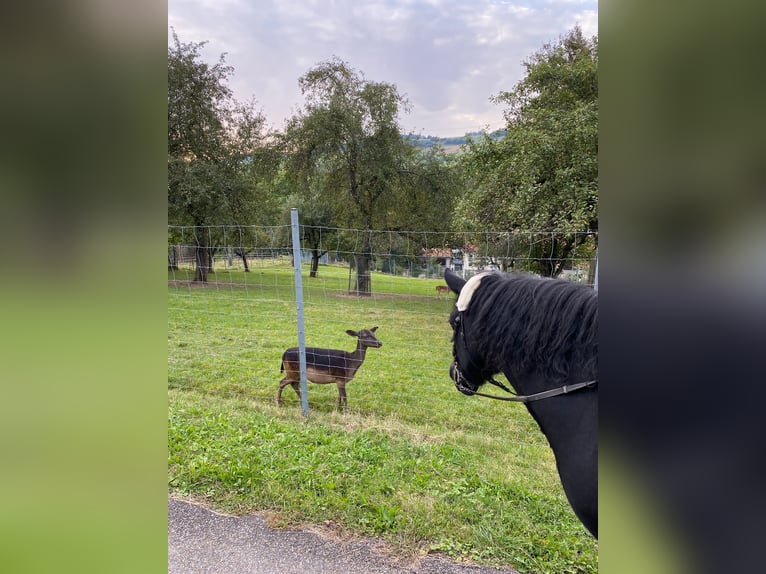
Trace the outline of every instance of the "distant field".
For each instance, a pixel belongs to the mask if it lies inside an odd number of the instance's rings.
[[[457,144],[455,145],[445,145],[444,148],[445,152],[450,153],[455,153],[459,152],[461,148],[461,144]]]
[[[523,406],[465,397],[455,390],[446,372],[451,360],[450,330],[446,320],[454,299],[436,296],[435,287],[443,281],[372,274],[373,297],[348,297],[348,267],[320,266],[319,279],[304,278],[307,344],[351,350],[356,342],[343,331],[376,325],[384,347],[368,351],[366,362],[348,388],[349,415],[335,412],[335,385],[309,385],[310,415],[305,420],[293,390],[285,388],[283,408],[275,407],[281,352],[297,343],[292,269],[286,264],[260,264],[250,272],[218,270],[205,287],[189,283],[189,271],[169,273],[168,312],[169,489],[171,494],[191,497],[228,512],[269,511],[273,525],[315,523],[342,535],[357,534],[381,537],[400,555],[439,551],[458,559],[492,565],[510,565],[524,573],[597,572],[597,545],[572,514],[559,483],[553,458],[542,434]]]

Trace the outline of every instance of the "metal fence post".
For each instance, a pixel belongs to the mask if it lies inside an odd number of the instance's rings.
[[[304,417],[308,417],[308,392],[306,362],[305,345],[305,335],[304,312],[301,269],[302,261],[300,242],[300,230],[298,216],[298,212],[296,208],[291,208],[292,243],[293,245],[293,259],[295,274],[296,306],[297,314],[300,379],[302,412]]]
[[[599,261],[598,257],[598,253],[597,252],[596,261],[595,275],[594,282],[594,290],[598,292],[598,265]]]

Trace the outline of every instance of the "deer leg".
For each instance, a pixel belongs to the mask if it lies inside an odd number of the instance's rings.
[[[297,395],[299,400],[301,399],[301,393],[300,386],[299,382],[291,382],[290,384]]]
[[[280,381],[277,394],[276,402],[277,406],[281,406],[281,398],[282,392],[285,386],[289,384],[295,389],[300,398],[300,393],[298,387],[298,383],[290,380],[286,377]]]
[[[347,406],[347,398],[345,386],[345,382],[337,384],[338,388],[338,395],[337,408],[343,408],[344,415],[348,412]]]

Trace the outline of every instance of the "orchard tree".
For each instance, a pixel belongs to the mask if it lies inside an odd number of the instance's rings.
[[[532,255],[532,270],[547,276],[554,276],[560,273],[567,258],[583,246],[577,232],[596,232],[598,228],[598,39],[586,39],[578,26],[554,44],[547,44],[525,62],[526,76],[509,92],[502,92],[493,98],[494,103],[506,105],[507,135],[499,141],[487,137],[469,143],[464,159],[465,173],[471,183],[458,209],[458,216],[469,224],[510,232],[530,231],[551,233],[550,239],[536,242]]]
[[[196,258],[195,281],[206,281],[212,266],[214,232],[210,226],[228,224],[242,225],[250,222],[258,202],[270,205],[259,191],[260,180],[269,172],[264,166],[273,166],[276,160],[267,152],[264,116],[256,110],[254,102],[242,104],[235,101],[227,82],[234,69],[225,63],[224,54],[214,66],[204,62],[199,52],[206,42],[182,44],[173,31],[174,45],[168,48],[168,220],[174,224],[191,226],[194,239]]]
[[[457,154],[446,154],[440,143],[424,149],[410,146],[396,190],[396,200],[382,215],[384,219],[384,228],[405,233],[409,231],[449,231],[455,199],[461,194],[463,188]]]
[[[400,112],[409,112],[409,104],[392,83],[366,81],[363,75],[336,57],[314,67],[298,80],[306,101],[305,107],[288,122],[285,137],[288,160],[288,170],[296,192],[307,197],[303,204],[318,211],[314,219],[334,220],[338,226],[363,230],[361,250],[351,263],[356,272],[352,292],[362,295],[371,294],[370,272],[373,248],[373,230],[406,230],[410,226],[421,229],[425,222],[448,222],[452,196],[449,192],[453,180],[446,176],[448,169],[443,150],[433,149],[423,154],[402,135],[398,119]],[[441,217],[431,216],[437,211]]]
[[[374,230],[380,213],[391,200],[405,161],[408,145],[402,137],[397,117],[401,109],[406,111],[408,103],[392,83],[366,81],[362,75],[337,57],[313,67],[298,80],[306,101],[305,108],[289,121],[286,132],[292,172],[304,182],[317,182],[321,201],[332,207],[335,218],[345,226],[368,230]],[[356,278],[352,291],[363,296],[371,293],[370,267],[372,250],[370,234],[366,233],[361,252],[353,263],[356,270]]]
[[[329,251],[329,245],[337,241],[337,231],[334,227],[332,209],[326,202],[322,200],[319,192],[309,184],[309,187],[300,189],[301,190],[288,196],[286,207],[291,208],[297,208],[300,217],[301,245],[311,253],[310,278],[318,278],[319,259]],[[282,219],[289,220],[287,215]]]

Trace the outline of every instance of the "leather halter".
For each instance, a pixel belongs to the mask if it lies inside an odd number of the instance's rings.
[[[450,370],[454,375],[454,382],[457,389],[467,395],[474,395],[504,401],[526,403],[544,399],[568,394],[582,389],[595,387],[599,383],[597,379],[558,387],[529,395],[517,395],[505,385],[491,376],[487,377],[488,382],[515,396],[507,397],[492,395],[475,391],[466,386],[463,381],[467,380],[461,371],[453,345],[453,349],[454,361]],[[462,317],[464,310],[461,310],[458,315],[457,322],[460,326],[460,336],[465,340],[464,324]],[[455,331],[456,324],[453,328]]]
[[[548,398],[567,394],[581,389],[595,387],[597,384],[597,380],[586,381],[570,385],[565,385],[552,389],[529,395],[516,395],[508,397],[497,396],[479,392],[464,386],[462,382],[465,378],[459,368],[456,360],[453,364],[456,377],[455,384],[456,388],[465,394],[474,395],[505,401],[527,403]],[[508,392],[513,394],[513,392],[500,382],[491,377],[487,381],[497,386]]]

